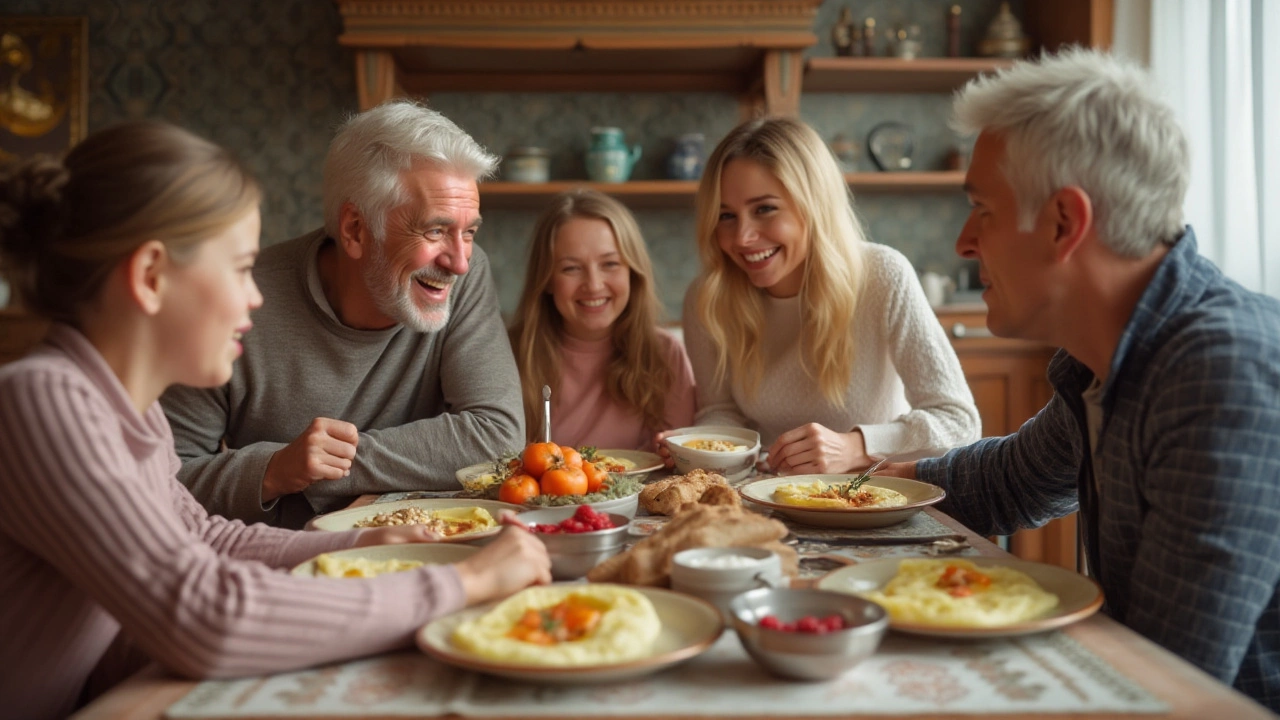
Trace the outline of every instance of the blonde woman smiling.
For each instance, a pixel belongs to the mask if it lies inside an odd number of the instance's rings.
[[[748,426],[759,430],[773,470],[786,473],[838,473],[864,468],[881,456],[920,457],[979,438],[979,416],[956,357],[906,258],[896,250],[866,241],[841,172],[822,140],[810,127],[794,119],[768,118],[748,122],[732,130],[713,151],[698,189],[696,231],[703,270],[686,295],[684,310],[685,339],[697,382],[698,423]]]
[[[541,429],[543,384],[552,387],[552,438],[561,445],[631,448],[651,448],[655,432],[691,424],[694,411],[693,374],[683,347],[675,337],[657,326],[660,308],[654,287],[652,266],[641,233],[631,213],[617,201],[597,191],[578,189],[558,195],[539,217],[532,242],[525,283],[511,336],[522,384],[528,433],[533,440]]]

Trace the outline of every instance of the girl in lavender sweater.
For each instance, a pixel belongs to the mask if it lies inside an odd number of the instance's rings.
[[[414,630],[438,615],[549,579],[549,563],[542,545],[528,534],[511,528],[473,556],[453,566],[430,566],[366,580],[301,578],[282,571],[319,553],[355,546],[432,540],[421,526],[306,534],[210,517],[174,477],[179,465],[168,424],[156,398],[173,382],[210,388],[227,382],[252,310],[262,303],[250,272],[258,249],[260,188],[225,150],[175,127],[155,122],[132,122],[94,134],[60,161],[37,160],[0,171],[0,261],[24,308],[54,321],[45,342],[23,359],[0,368],[0,638],[0,706],[9,718],[59,718],[148,657],[181,676],[201,678],[277,672],[409,646]]]

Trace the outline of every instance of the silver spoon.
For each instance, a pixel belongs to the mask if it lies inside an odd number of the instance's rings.
[[[543,413],[542,436],[543,442],[551,442],[551,414],[550,403],[551,391],[548,385],[544,385],[542,389],[543,405]]]

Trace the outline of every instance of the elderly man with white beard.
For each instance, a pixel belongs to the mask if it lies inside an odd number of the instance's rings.
[[[162,398],[182,464],[179,478],[210,512],[241,520],[297,528],[316,514],[339,509],[363,493],[457,488],[454,471],[523,444],[524,430],[519,378],[502,321],[487,257],[474,241],[481,222],[477,181],[493,173],[498,161],[446,117],[413,102],[393,101],[351,118],[332,141],[324,166],[324,228],[266,249],[251,270],[266,302],[253,317],[255,331],[244,338],[244,354],[228,384],[208,391],[174,386]]]

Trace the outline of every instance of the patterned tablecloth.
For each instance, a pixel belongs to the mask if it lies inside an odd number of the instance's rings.
[[[253,679],[204,682],[168,710],[167,717],[177,720],[198,718],[404,716],[434,716],[454,713],[465,716],[575,717],[750,714],[781,717],[880,714],[962,713],[975,715],[1108,712],[1159,713],[1169,708],[1063,633],[1055,632],[1023,638],[972,642],[941,641],[888,635],[877,653],[836,680],[820,683],[787,682],[767,675],[747,657],[733,632],[728,631],[707,653],[677,668],[631,682],[565,687],[538,686],[457,670],[416,653],[401,653],[300,672]]]

